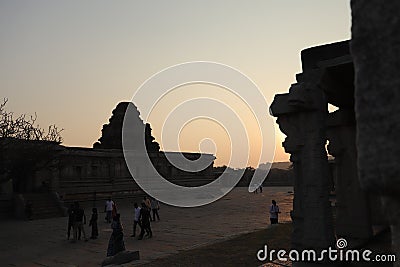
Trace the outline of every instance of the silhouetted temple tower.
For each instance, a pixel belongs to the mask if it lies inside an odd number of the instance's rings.
[[[151,133],[152,131],[151,127],[149,123],[144,124],[141,118],[139,112],[134,104],[130,102],[120,102],[112,112],[112,115],[110,119],[108,124],[104,124],[102,130],[102,135],[97,142],[93,144],[93,148],[106,149],[122,149],[122,130],[124,119],[125,113],[129,105],[133,105],[135,107],[134,111],[136,120],[129,123],[133,123],[135,131],[130,134],[132,138],[141,139],[144,131],[145,137],[146,147],[149,152],[158,152],[160,148],[159,144],[155,140]]]

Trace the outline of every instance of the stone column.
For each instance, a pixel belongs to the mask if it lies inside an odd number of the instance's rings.
[[[304,229],[304,212],[303,208],[304,184],[302,174],[302,164],[301,166],[302,151],[304,144],[304,133],[300,125],[301,119],[300,120],[301,115],[298,113],[292,112],[284,113],[276,113],[273,115],[278,116],[277,122],[282,132],[287,136],[285,140],[282,144],[285,150],[285,152],[290,154],[290,160],[293,164],[294,180],[294,188],[293,209],[290,213],[293,222],[292,245],[293,249],[299,249],[304,247],[303,243]],[[272,106],[280,105],[287,105],[287,101],[288,95],[277,95]],[[275,107],[272,111],[276,111]]]
[[[369,211],[369,203],[367,195],[361,188],[358,178],[357,167],[357,155],[355,138],[356,134],[354,111],[339,109],[339,110],[329,114],[327,124],[328,124],[327,135],[329,141],[328,150],[331,155],[335,157],[335,162],[337,174],[336,193],[336,210],[337,214],[336,219],[335,230],[337,238],[345,238],[348,242],[348,248],[355,247],[366,243],[372,235],[371,221]]]
[[[291,153],[291,160],[294,165],[295,181],[292,217],[294,230],[292,240],[294,249],[300,250],[307,249],[313,249],[320,251],[334,245],[334,239],[332,223],[332,214],[329,199],[329,185],[330,175],[325,146],[326,142],[325,123],[327,112],[327,104],[324,93],[318,85],[322,73],[318,69],[309,71],[297,76],[298,83],[291,86],[289,94],[277,95],[271,107],[272,115],[278,117],[277,123],[282,131],[287,137],[283,144],[286,152]],[[313,264],[295,263],[295,266],[310,266]]]
[[[365,190],[379,194],[384,202],[387,214],[390,220],[392,235],[393,251],[397,253],[397,261],[393,266],[400,266],[400,149],[399,137],[400,129],[400,23],[399,15],[400,11],[400,1],[394,0],[387,0],[383,2],[379,0],[352,0],[352,31],[351,52],[353,57],[355,70],[355,108],[357,124],[357,141],[359,176],[361,184]]]

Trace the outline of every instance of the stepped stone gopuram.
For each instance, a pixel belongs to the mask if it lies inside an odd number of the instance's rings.
[[[120,102],[112,112],[112,115],[110,119],[108,124],[103,125],[102,135],[97,142],[93,144],[93,147],[99,149],[122,149],[122,131],[124,116],[129,104],[134,105],[129,102]],[[142,140],[142,134],[145,133],[145,141],[148,152],[158,152],[160,148],[159,144],[155,140],[151,133],[152,129],[149,123],[144,124],[139,116],[139,112],[135,106],[131,112],[135,112],[135,121],[130,123],[134,123],[134,127],[135,131],[131,133],[132,139],[138,140]]]

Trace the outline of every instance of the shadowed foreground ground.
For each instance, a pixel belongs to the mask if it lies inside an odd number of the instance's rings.
[[[256,256],[257,251],[267,245],[269,248],[290,250],[290,236],[292,225],[287,223],[250,233],[241,235],[235,238],[186,251],[180,252],[180,253],[156,260],[150,263],[139,266],[145,267],[172,266],[237,266],[259,266],[263,263],[258,260]],[[123,265],[126,266],[134,266],[132,265]]]
[[[152,239],[137,240],[129,236],[132,234],[133,210],[132,203],[117,202],[121,216],[121,220],[124,226],[125,244],[127,250],[139,250],[141,259],[137,264],[150,263],[157,259],[202,246],[208,245],[240,235],[265,229],[269,224],[268,210],[272,199],[276,199],[281,209],[281,221],[290,222],[289,212],[292,208],[293,195],[287,192],[294,190],[290,187],[275,187],[271,188],[264,188],[263,194],[248,193],[247,188],[236,188],[230,193],[214,203],[205,206],[194,208],[180,208],[162,205],[160,211],[161,221],[152,224],[154,234]],[[53,267],[90,266],[99,266],[105,257],[108,242],[111,232],[110,226],[102,220],[105,214],[101,212],[99,216],[99,236],[98,240],[80,241],[72,243],[66,239],[67,217],[29,221],[18,221],[12,220],[0,222],[0,258],[1,266],[49,266]],[[258,248],[258,243],[255,249],[249,249],[248,255],[253,254],[255,259]],[[89,220],[91,206],[86,206],[85,210]],[[104,203],[97,203],[97,208],[102,212]],[[222,249],[220,253],[230,255],[229,251]],[[85,225],[86,233],[90,234],[89,226]]]

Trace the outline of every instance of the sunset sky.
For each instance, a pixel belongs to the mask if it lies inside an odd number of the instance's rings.
[[[118,102],[131,100],[138,87],[152,75],[170,66],[190,61],[211,61],[229,65],[247,75],[260,89],[269,105],[275,94],[286,92],[295,79],[295,74],[301,72],[300,51],[305,48],[350,38],[350,0],[242,1],[56,1],[11,1],[2,0],[0,6],[0,98],[9,98],[8,109],[18,114],[36,112],[42,128],[54,123],[63,129],[64,145],[90,147],[100,137],[102,125],[107,123],[112,111]],[[199,141],[208,137],[213,139],[217,147],[214,151],[208,143],[203,148],[203,152],[216,152],[216,165],[228,164],[230,151],[229,136],[220,125],[209,120],[195,120],[183,128],[179,140],[181,151],[199,151]],[[178,89],[163,100],[163,104],[154,110],[149,120],[157,141],[168,150],[171,140],[161,140],[162,116],[187,98],[204,97],[214,97],[230,103],[233,108],[247,113],[241,104],[217,87],[209,85],[190,85]],[[287,161],[288,157],[280,146],[284,138],[276,126],[276,146],[275,161]],[[250,143],[253,147],[248,165],[256,167],[259,147],[258,138],[250,136]],[[265,116],[269,116],[268,106],[265,106]],[[254,132],[250,122],[248,132]],[[232,163],[231,167],[243,167]]]

